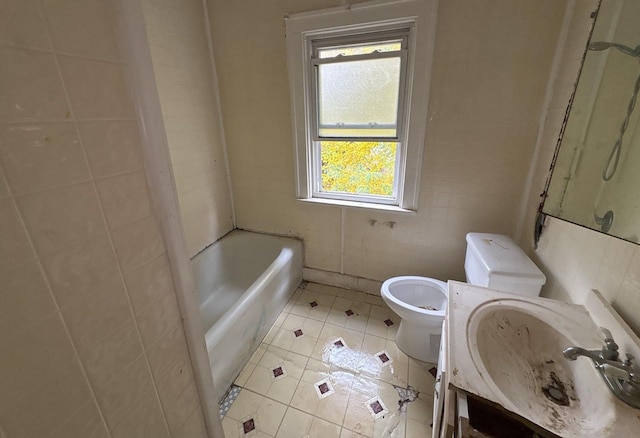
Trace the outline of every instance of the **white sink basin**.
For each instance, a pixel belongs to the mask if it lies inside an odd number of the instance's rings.
[[[604,344],[597,334],[597,327],[584,307],[536,297],[525,297],[450,281],[449,310],[446,321],[450,341],[448,363],[455,367],[450,373],[450,385],[488,400],[534,424],[562,437],[583,437],[636,436],[640,427],[640,410],[633,409],[616,398],[604,382],[590,359],[582,357],[570,362],[561,352],[572,345],[596,350]]]
[[[567,431],[579,436],[602,436],[602,430],[609,428],[615,419],[613,396],[605,385],[589,360],[569,361],[562,354],[563,349],[578,344],[570,339],[571,334],[558,332],[551,324],[563,318],[563,315],[538,305],[517,300],[491,301],[479,307],[470,315],[467,330],[470,355],[487,386],[493,389],[502,406],[514,412],[527,412],[526,417],[532,422],[561,435],[567,435]]]

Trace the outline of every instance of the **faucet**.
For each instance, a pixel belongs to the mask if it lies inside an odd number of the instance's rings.
[[[595,367],[600,373],[612,392],[620,399],[626,403],[636,408],[640,408],[640,370],[636,366],[633,355],[626,354],[626,361],[619,360],[618,346],[613,339],[608,329],[600,328],[599,332],[604,338],[605,345],[601,349],[595,350],[589,350],[575,346],[570,347],[563,350],[563,355],[569,360],[575,361],[578,357],[582,356],[590,358],[594,363]],[[623,372],[627,378],[623,379],[611,373],[609,367],[611,367]]]

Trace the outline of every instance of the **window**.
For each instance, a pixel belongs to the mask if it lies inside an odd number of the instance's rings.
[[[296,157],[297,197],[312,201],[392,209],[416,210],[420,169],[427,116],[429,66],[433,48],[435,1],[410,1],[363,3],[311,13],[297,14],[286,19],[288,59],[292,98],[293,129]]]

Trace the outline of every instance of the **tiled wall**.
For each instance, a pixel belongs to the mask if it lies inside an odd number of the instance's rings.
[[[223,136],[209,49],[209,39],[206,31],[202,0],[171,1],[167,0],[143,0],[142,5],[164,122],[168,140],[185,235],[190,255],[195,255],[205,247],[214,242],[233,228],[231,196],[223,146]]]
[[[544,290],[544,295],[549,297],[583,304],[590,289],[598,289],[636,333],[640,337],[640,246],[562,221],[550,218],[536,254],[548,277],[548,282]]]
[[[402,274],[426,275],[444,279],[464,279],[465,235],[469,230],[513,234],[517,231],[521,200],[537,136],[543,98],[566,4],[553,0],[531,2],[449,0],[439,2],[429,116],[418,214],[408,215],[304,204],[295,200],[291,120],[283,20],[284,14],[341,5],[345,2],[334,0],[319,0],[305,3],[256,0],[240,2],[208,0],[229,155],[238,227],[299,236],[305,240],[305,266],[379,280]]]
[[[107,0],[7,0],[0,3],[0,218],[0,437],[131,437],[206,436],[163,238],[150,198],[134,107],[125,89],[124,68],[116,43],[113,8]]]

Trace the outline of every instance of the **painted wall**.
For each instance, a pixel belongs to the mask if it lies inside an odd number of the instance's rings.
[[[201,0],[172,1],[143,0],[142,5],[165,128],[167,135],[185,235],[191,257],[233,229],[231,194],[224,150],[224,139],[215,87],[216,81],[209,51],[209,39],[205,26],[205,14]]]
[[[136,114],[126,91],[122,59],[116,44],[115,14],[110,2],[91,0],[7,0],[0,7],[0,207],[0,393],[0,437],[197,437],[206,435],[164,241],[149,194]]]
[[[553,0],[531,2],[450,0],[440,1],[429,112],[418,214],[395,214],[366,210],[310,205],[295,200],[289,85],[287,75],[283,18],[285,14],[340,5],[345,2],[328,0],[301,1],[250,0],[239,2],[208,0],[234,195],[238,228],[298,236],[305,240],[305,266],[377,280],[404,274],[426,275],[444,279],[464,279],[465,234],[471,230],[514,234],[518,228],[519,210],[538,133],[542,102],[566,3]]]

